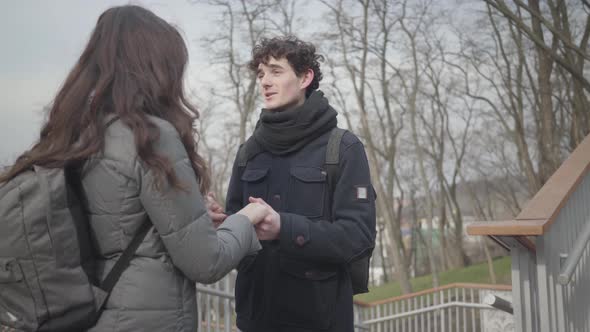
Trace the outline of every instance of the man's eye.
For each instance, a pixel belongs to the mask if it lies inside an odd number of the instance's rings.
[[[280,74],[282,72],[278,70],[274,70],[272,73],[276,75]]]

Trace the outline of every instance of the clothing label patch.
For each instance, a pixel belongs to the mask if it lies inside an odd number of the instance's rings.
[[[358,186],[360,187],[356,187],[356,198],[359,200],[367,200],[368,198],[368,191],[367,187],[363,186]]]

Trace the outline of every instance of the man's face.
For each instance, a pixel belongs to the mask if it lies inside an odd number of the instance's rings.
[[[283,110],[294,106],[298,106],[304,103],[305,99],[305,89],[308,84],[305,84],[307,75],[302,75],[298,77],[286,58],[276,59],[270,56],[268,64],[260,63],[258,67],[257,73],[265,108],[269,110]]]

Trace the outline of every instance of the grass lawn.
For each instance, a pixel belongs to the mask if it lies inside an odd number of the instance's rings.
[[[453,283],[472,283],[491,284],[488,271],[487,263],[476,264],[460,269],[446,271],[439,274],[440,286]],[[355,299],[366,302],[370,302],[397,296],[402,295],[400,288],[399,282],[395,281],[375,287],[370,287],[370,293],[356,295]],[[511,284],[511,260],[509,256],[497,258],[493,260],[495,275],[496,273],[497,284],[502,284],[507,285]],[[426,275],[411,279],[412,288],[414,292],[432,288],[432,275]]]

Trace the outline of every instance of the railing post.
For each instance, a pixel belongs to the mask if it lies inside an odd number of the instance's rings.
[[[544,240],[544,236],[539,236],[536,241],[537,249],[537,267],[538,303],[539,307],[538,310],[540,321],[539,331],[544,332],[552,332],[551,324],[550,303],[549,290],[547,268],[547,260]]]
[[[513,308],[512,303],[498,296],[491,294],[487,294],[484,298],[482,302],[486,304],[510,314],[513,314],[514,312]]]

